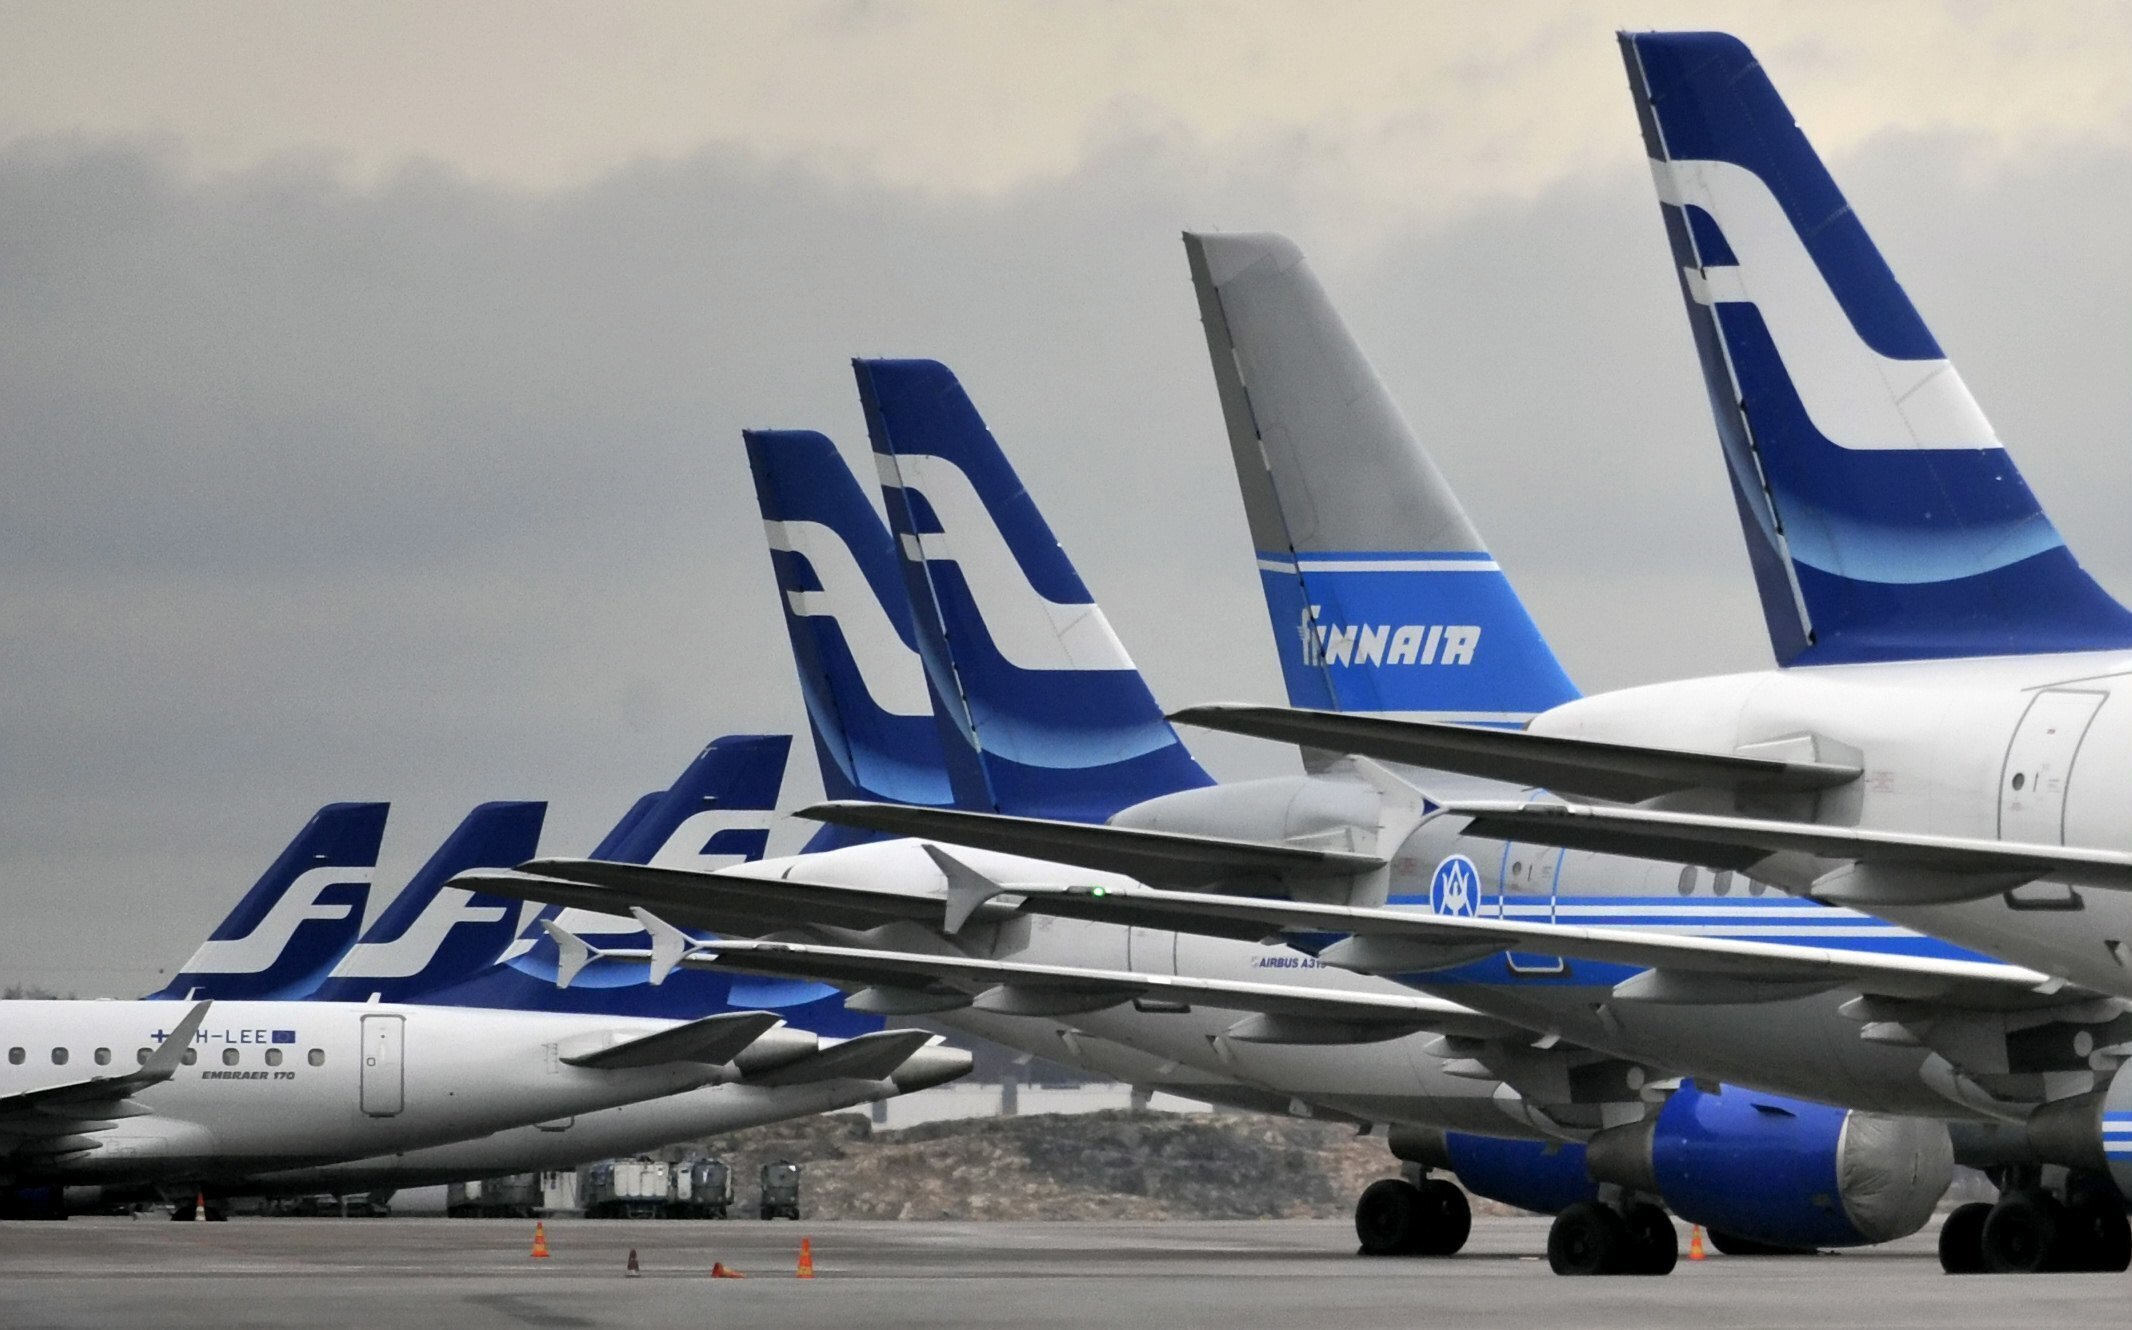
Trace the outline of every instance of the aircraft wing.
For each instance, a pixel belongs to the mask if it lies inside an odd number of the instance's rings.
[[[1266,842],[1014,816],[859,801],[829,801],[800,810],[798,816],[841,825],[1019,855],[1132,876],[1141,880],[1191,886],[1240,877],[1262,877],[1271,879],[1349,877],[1383,868],[1386,862],[1376,856]]]
[[[1660,810],[1603,808],[1550,802],[1474,802],[1445,804],[1444,812],[1468,816],[1475,835],[1733,868],[1746,868],[1778,854],[1850,862],[1854,869],[1818,878],[1810,891],[1814,898],[1847,905],[1928,904],[1980,899],[2045,876],[2103,889],[2132,890],[2132,853]]]
[[[139,1115],[146,1110],[126,1102],[132,1094],[172,1078],[212,1003],[200,1000],[188,1012],[138,1068],[121,1074],[89,1077],[81,1080],[0,1096],[0,1139],[12,1138],[14,1149],[34,1153],[50,1148],[51,1138],[79,1138],[109,1126],[112,1120]],[[84,1140],[70,1144],[69,1151],[89,1148],[94,1143]]]
[[[608,1070],[645,1067],[680,1061],[718,1066],[731,1062],[766,1032],[784,1022],[774,1014],[763,1010],[720,1013],[639,1037],[627,1039],[588,1051],[566,1054],[560,1060],[571,1065]]]
[[[1451,1002],[1416,994],[1367,994],[1283,984],[1230,981],[984,959],[955,954],[917,953],[780,941],[721,940],[699,944],[681,964],[876,988],[972,998],[978,1008],[1011,1012],[1094,1010],[1128,1001],[1208,1006],[1335,1026],[1366,1027],[1376,1039],[1425,1029],[1476,1037],[1494,1037],[1526,1031]]]
[[[627,915],[631,907],[644,908],[675,924],[718,932],[752,934],[773,931],[796,923],[795,905],[805,902],[807,923],[864,930],[900,920],[938,921],[941,908],[939,898],[862,887],[812,883],[745,873],[642,866],[596,860],[546,859],[528,862],[521,870],[484,870],[461,874],[453,883],[511,898]]]
[[[1242,704],[1213,704],[1187,708],[1170,715],[1175,722],[1444,771],[1627,803],[1688,789],[1725,789],[1764,793],[1809,792],[1847,784],[1862,773],[1857,766],[1644,747],[1507,730],[1298,708]]]

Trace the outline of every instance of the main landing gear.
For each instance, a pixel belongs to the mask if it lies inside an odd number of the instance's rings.
[[[2063,1200],[2037,1184],[2018,1186],[2004,1191],[1996,1203],[1973,1202],[1955,1209],[1942,1225],[1938,1246],[1942,1267],[1948,1274],[2078,1272],[2121,1272],[2132,1266],[2132,1222],[2128,1222],[2123,1201],[2108,1183],[2090,1176],[2077,1176],[2069,1182]]]
[[[1372,1256],[1449,1256],[1462,1249],[1471,1231],[1470,1207],[1462,1189],[1445,1180],[1423,1177],[1418,1183],[1402,1179],[1385,1179],[1372,1183],[1359,1198],[1354,1216],[1361,1254]]]
[[[1624,1275],[1664,1275],[1672,1272],[1679,1258],[1678,1235],[1669,1216],[1658,1206],[1644,1202],[1632,1202],[1619,1209],[1597,1200],[1572,1205],[1557,1216],[1550,1230],[1547,1247],[1549,1263],[1555,1274],[1569,1276]]]

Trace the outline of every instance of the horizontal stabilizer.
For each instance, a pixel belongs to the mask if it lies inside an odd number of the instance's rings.
[[[1849,861],[1854,865],[1814,884],[1812,896],[1846,904],[1921,904],[1980,899],[2043,876],[2102,889],[2132,890],[2132,853],[1793,822],[1639,809],[1618,809],[1543,802],[1475,802],[1446,805],[1446,812],[1468,816],[1473,835],[1743,869],[1776,853]]]
[[[628,1038],[593,1051],[566,1055],[560,1060],[571,1065],[606,1070],[637,1068],[681,1062],[718,1066],[730,1063],[765,1033],[784,1022],[775,1014],[761,1010],[717,1014],[640,1037]]]
[[[1506,730],[1305,709],[1245,704],[1210,704],[1173,713],[1172,720],[1201,727],[1421,767],[1622,802],[1636,802],[1688,789],[1721,789],[1760,793],[1810,792],[1840,786],[1858,778],[1861,769],[1849,765],[1679,751]]]
[[[864,930],[903,919],[937,924],[943,908],[943,899],[875,889],[795,882],[734,872],[629,865],[590,860],[532,860],[522,871],[478,875],[482,890],[514,898],[624,915],[641,907],[672,923],[713,932],[747,934],[768,932],[805,922]],[[803,895],[809,897],[804,914],[795,907]]]
[[[1122,873],[1143,880],[1191,887],[1241,877],[1276,879],[1351,877],[1381,869],[1386,863],[1375,856],[1199,835],[950,810],[832,800],[800,810],[798,816],[898,835],[928,838],[979,849],[1039,858],[1095,870]]]
[[[924,1030],[881,1030],[822,1047],[807,1056],[767,1072],[746,1077],[749,1085],[778,1086],[815,1083],[835,1079],[878,1080],[887,1079],[917,1052],[932,1042],[935,1036]]]

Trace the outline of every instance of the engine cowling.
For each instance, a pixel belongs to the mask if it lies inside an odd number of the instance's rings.
[[[1553,1215],[1572,1205],[1594,1199],[1598,1188],[1587,1167],[1585,1148],[1580,1144],[1486,1137],[1448,1132],[1444,1138],[1446,1162],[1463,1186],[1473,1194],[1530,1211]]]
[[[1953,1151],[1944,1123],[1846,1110],[1729,1087],[1707,1094],[1690,1085],[1673,1094],[1659,1113],[1639,1124],[1602,1132],[1590,1142],[1586,1159],[1595,1178],[1658,1196],[1676,1216],[1693,1223],[1773,1246],[1797,1248],[1855,1246],[1891,1241],[1921,1229],[1952,1179]]]

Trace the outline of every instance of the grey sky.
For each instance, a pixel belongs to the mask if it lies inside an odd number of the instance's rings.
[[[713,734],[794,725],[797,708],[737,433],[747,424],[823,427],[858,457],[865,441],[845,362],[854,354],[934,355],[955,365],[1165,702],[1278,695],[1177,234],[1184,226],[1288,230],[1304,247],[1585,688],[1765,664],[1767,656],[1608,26],[1576,7],[1527,6],[1483,32],[1452,8],[873,6],[713,7],[0,6],[0,390],[8,483],[0,493],[0,649],[12,690],[0,723],[1,978],[128,994],[179,962],[318,802],[389,797],[388,883],[481,798],[550,797],[549,848],[581,851],[636,793],[662,784]],[[2076,550],[2114,590],[2132,591],[2132,535],[2124,523],[2132,262],[2120,226],[2132,203],[2131,23],[2114,9],[1966,5],[1756,10],[1663,5],[1616,17],[1658,25],[1729,23],[1755,45]],[[1223,773],[1277,770],[1282,752],[1193,739]]]

